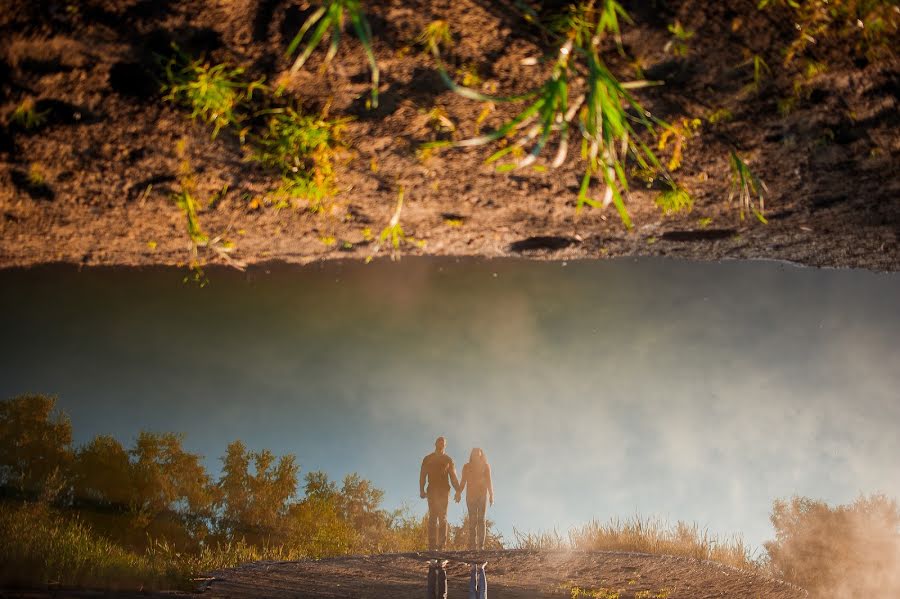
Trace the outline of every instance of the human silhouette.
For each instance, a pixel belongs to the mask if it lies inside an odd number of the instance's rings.
[[[458,490],[459,484],[453,460],[445,453],[446,445],[446,439],[442,436],[435,440],[435,451],[424,458],[421,466],[419,483],[420,489],[420,497],[428,499],[428,536],[429,550],[442,550],[446,544],[448,531],[447,522],[447,513],[451,484],[453,489]]]
[[[463,491],[466,490],[466,502],[468,510],[469,538],[469,549],[484,550],[486,527],[485,515],[488,501],[492,507],[494,500],[494,496],[490,466],[484,453],[481,448],[473,448],[471,452],[469,462],[464,465],[462,471],[462,478],[457,488],[455,499],[459,503]]]

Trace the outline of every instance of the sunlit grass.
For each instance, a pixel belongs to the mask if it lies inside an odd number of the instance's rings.
[[[190,244],[191,267],[198,282],[202,284],[205,280],[198,258],[198,249],[203,248],[210,250],[227,264],[241,270],[246,266],[240,261],[232,258],[230,254],[234,251],[234,244],[222,235],[217,235],[211,238],[204,232],[200,222],[199,214],[202,204],[198,190],[195,174],[187,152],[187,139],[183,138],[176,145],[176,154],[179,160],[178,175],[177,179],[179,188],[171,194],[171,199],[184,215]],[[212,195],[206,205],[212,207],[227,194],[227,185]]]
[[[306,45],[296,59],[291,68],[291,72],[295,72],[302,68],[315,49],[326,36],[331,37],[324,61],[324,65],[328,64],[337,53],[341,35],[348,19],[355,34],[363,46],[371,71],[371,97],[369,102],[372,107],[378,107],[379,70],[373,49],[371,28],[359,0],[324,0],[323,4],[310,15],[289,45],[286,51],[287,56],[293,55],[309,33]]]
[[[639,137],[639,128],[656,137],[656,125],[668,126],[652,117],[628,91],[651,84],[645,81],[623,83],[614,76],[600,56],[600,47],[605,38],[612,37],[621,51],[620,20],[630,20],[621,5],[613,0],[605,0],[596,6],[591,2],[573,5],[568,12],[551,27],[562,39],[549,77],[536,89],[514,96],[490,96],[451,80],[440,54],[452,41],[447,22],[433,21],[418,39],[432,52],[442,78],[451,90],[464,97],[478,101],[495,103],[526,102],[525,107],[490,133],[455,142],[435,142],[428,146],[474,147],[499,142],[504,146],[487,158],[488,164],[511,156],[512,161],[497,167],[504,172],[534,165],[547,145],[555,143],[557,150],[548,167],[557,169],[565,162],[569,152],[569,131],[575,127],[580,134],[581,156],[587,165],[579,189],[577,206],[605,207],[614,204],[624,225],[631,229],[632,223],[623,199],[629,190],[625,169],[626,160],[632,159],[642,168],[670,178],[654,153]],[[591,183],[596,177],[604,186],[603,198],[597,199],[591,191]],[[580,78],[579,72],[586,72],[583,85],[573,91],[573,79]]]
[[[795,23],[796,37],[783,51],[785,66],[790,65],[796,59],[813,53],[815,48],[828,41],[843,44],[843,48],[851,54],[861,55],[873,60],[894,58],[896,51],[896,36],[900,27],[900,11],[895,0],[759,0],[758,7],[764,9],[780,8]]]
[[[0,554],[0,585],[56,585],[106,589],[170,589],[195,590],[195,579],[217,570],[263,560],[295,560],[308,557],[303,551],[283,546],[253,546],[242,540],[205,546],[197,552],[186,552],[165,541],[151,541],[144,552],[130,550],[102,537],[76,518],[67,517],[44,504],[16,504],[4,502],[0,504]]]
[[[199,119],[213,126],[212,138],[216,137],[223,127],[233,127],[240,132],[240,124],[247,118],[242,107],[251,100],[254,92],[265,88],[262,80],[247,82],[243,80],[244,68],[232,68],[226,64],[212,64],[198,60],[191,60],[184,64],[183,56],[178,55],[167,63],[166,68],[165,99],[183,105],[190,109],[192,118]]]
[[[764,215],[765,207],[765,196],[768,192],[767,186],[749,167],[736,152],[732,151],[729,158],[731,173],[731,188],[728,198],[729,204],[736,196],[738,200],[740,219],[744,221],[746,213],[752,213],[762,224],[768,224]]]
[[[572,549],[582,551],[617,551],[689,557],[701,560],[711,561],[743,569],[754,570],[760,567],[749,548],[740,537],[718,537],[697,525],[679,521],[673,527],[661,520],[637,515],[623,520],[615,518],[604,523],[596,520],[569,531],[566,539],[556,532],[523,533],[514,529],[515,548],[525,550],[557,550]]]
[[[696,523],[690,524],[680,521],[673,526],[659,519],[636,516],[622,520],[612,519],[605,523],[594,521],[569,532],[570,545],[577,550],[607,550],[681,556],[720,563],[743,569],[756,569],[758,565],[749,548],[740,537],[720,537],[711,534]]]
[[[18,126],[27,130],[38,128],[46,122],[49,110],[41,111],[37,110],[35,102],[32,97],[27,97],[19,103],[10,116],[10,122]]]
[[[366,262],[371,261],[375,255],[384,247],[388,247],[390,252],[391,260],[399,260],[401,247],[406,244],[413,244],[421,248],[425,245],[424,241],[416,239],[407,235],[404,230],[401,223],[400,218],[404,204],[404,191],[401,187],[398,192],[397,203],[393,214],[387,226],[379,234],[374,244],[372,254],[367,258]]]
[[[674,187],[658,194],[655,200],[656,204],[665,215],[670,215],[685,212],[689,212],[693,209],[694,201],[690,193],[685,189],[681,187]]]
[[[306,115],[293,108],[281,108],[268,111],[265,131],[256,140],[254,158],[265,165],[276,169],[282,173],[282,183],[275,193],[279,205],[293,205],[296,200],[305,201],[311,209],[318,210],[325,200],[335,194],[337,190],[334,172],[335,151],[342,146],[341,134],[349,119],[330,120],[320,116]]]
[[[50,584],[69,586],[112,588],[157,588],[184,581],[173,581],[166,565],[129,551],[94,534],[89,527],[76,520],[63,518],[44,505],[19,505],[0,503],[0,571],[0,582],[5,585]]]

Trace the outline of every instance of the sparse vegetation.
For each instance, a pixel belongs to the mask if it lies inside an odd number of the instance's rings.
[[[678,20],[668,26],[668,30],[672,35],[672,39],[667,43],[666,50],[677,57],[687,57],[690,51],[688,43],[690,39],[694,37],[695,32],[684,28]]]
[[[570,125],[577,115],[581,141],[581,154],[587,165],[578,194],[578,206],[605,207],[613,203],[627,229],[633,226],[622,196],[629,191],[624,163],[631,157],[642,167],[671,179],[652,151],[640,138],[632,122],[655,136],[657,123],[628,91],[649,85],[646,81],[623,83],[616,78],[601,58],[601,44],[611,37],[622,52],[620,20],[631,20],[619,3],[612,0],[603,0],[598,8],[593,1],[570,6],[568,13],[552,26],[562,39],[550,76],[540,87],[524,94],[507,97],[487,96],[474,89],[456,84],[448,74],[441,57],[441,46],[447,44],[450,37],[446,23],[433,22],[420,38],[433,54],[445,83],[459,95],[482,102],[500,103],[525,101],[529,103],[523,110],[490,133],[453,143],[457,147],[472,147],[500,141],[505,145],[487,159],[488,164],[510,155],[514,161],[498,169],[508,171],[533,165],[552,138],[557,140],[557,150],[549,168],[561,167],[568,154]],[[574,96],[571,83],[579,68],[586,72],[584,89]],[[594,199],[589,187],[596,176],[606,188],[601,200]]]
[[[743,569],[754,570],[760,567],[760,561],[754,557],[746,544],[739,537],[721,538],[711,534],[697,524],[689,524],[679,521],[673,527],[656,518],[645,518],[637,515],[624,520],[612,519],[605,523],[594,521],[569,531],[567,538],[563,538],[558,532],[528,533],[515,532],[515,545],[517,549],[536,550],[551,550],[569,548],[582,551],[623,551],[691,557],[696,559],[712,561]]]
[[[255,91],[264,89],[263,80],[248,82],[243,81],[244,69],[231,67],[226,64],[212,64],[199,60],[188,60],[179,53],[166,64],[164,89],[167,93],[165,99],[183,105],[190,109],[192,118],[197,118],[213,126],[212,137],[216,137],[222,128],[227,127],[235,128],[243,140],[241,126],[247,117],[244,111],[244,104],[251,99]]]
[[[612,255],[634,246],[607,229],[642,213],[660,226],[653,203],[659,190],[689,186],[699,207],[726,199],[726,151],[753,152],[753,166],[763,171],[773,201],[792,177],[790,231],[805,212],[792,204],[810,202],[832,184],[807,168],[760,169],[764,165],[833,141],[851,154],[839,169],[890,172],[889,110],[900,14],[895,0],[765,0],[719,10],[710,5],[624,3],[618,0],[472,4],[478,19],[469,19],[459,4],[391,6],[359,0],[314,0],[293,4],[223,3],[211,10],[178,10],[176,4],[159,7],[158,15],[142,11],[113,11],[105,24],[95,11],[56,11],[39,40],[7,23],[8,43],[0,60],[8,97],[0,119],[0,151],[15,162],[2,183],[14,195],[57,205],[81,219],[78,230],[88,231],[86,205],[103,206],[102,242],[115,250],[83,252],[75,244],[54,256],[45,244],[10,242],[12,255],[41,254],[43,260],[115,261],[124,247],[129,220],[118,213],[137,199],[142,207],[170,196],[170,178],[179,174],[171,149],[180,133],[154,105],[162,98],[199,122],[195,133],[217,139],[194,157],[202,198],[196,209],[210,239],[232,219],[249,230],[243,248],[251,261],[285,258],[305,261],[321,254],[320,233],[335,237],[334,251],[379,213],[378,204],[391,202],[391,181],[401,181],[428,204],[405,217],[405,228],[427,230],[458,196],[478,207],[470,213],[465,235],[430,240],[435,253],[488,252],[498,212],[483,208],[516,201],[503,209],[529,212],[506,236],[550,236],[567,218],[602,228],[617,239],[607,245]],[[270,173],[240,165],[281,142],[269,126],[290,111],[313,124],[356,117],[334,149],[347,162],[296,152],[288,169],[269,163]],[[158,251],[141,253],[142,262],[177,262],[173,240],[158,239]],[[310,209],[322,219],[292,218],[286,227],[264,209]],[[789,243],[758,248],[785,257],[814,256]],[[28,164],[44,164],[48,178],[45,187],[28,183]],[[131,48],[127,56],[86,50],[112,41]],[[214,181],[233,186],[226,200],[206,188]],[[264,243],[280,230],[291,233],[274,251]],[[703,117],[703,130],[674,132],[696,117]],[[92,150],[68,152],[83,133]],[[346,257],[365,257],[370,249],[356,243]],[[33,11],[10,11],[25,20],[46,18]],[[557,197],[578,213],[547,207]],[[862,196],[840,192],[841,202],[861,202]],[[39,219],[38,212],[23,211],[8,218]],[[699,172],[720,185],[694,184]],[[865,194],[888,193],[871,180]],[[390,81],[379,82],[379,69],[390,68]],[[817,161],[833,161],[831,152],[817,152]],[[382,108],[366,112],[361,104],[379,102]],[[765,243],[756,234],[741,248]],[[132,26],[148,34],[126,39]],[[592,244],[578,244],[569,253],[584,252]],[[256,210],[253,227],[241,220]],[[815,219],[838,218],[832,210]],[[444,92],[439,78],[459,97]],[[510,177],[489,176],[491,168]],[[611,204],[620,216],[608,218]]]
[[[367,258],[367,262],[371,260],[384,246],[388,246],[390,252],[391,260],[398,260],[400,256],[400,249],[403,244],[412,243],[420,247],[424,247],[424,242],[407,236],[400,222],[400,218],[403,207],[404,199],[404,190],[401,188],[398,193],[396,208],[388,224],[380,233],[373,248],[372,254]]]
[[[890,56],[897,48],[893,47],[900,24],[900,13],[894,0],[759,0],[759,9],[772,9],[777,7],[786,13],[794,22],[797,33],[796,37],[784,51],[784,64],[789,65],[797,58],[814,53],[814,48],[826,41],[838,42],[857,55],[873,60]]]
[[[702,125],[701,119],[696,118],[690,119],[684,117],[681,121],[664,128],[662,132],[659,136],[658,145],[658,151],[664,151],[667,147],[669,141],[672,140],[672,152],[667,167],[670,171],[675,171],[680,168],[683,160],[683,152],[688,139],[694,136],[700,129]]]
[[[334,57],[338,49],[341,35],[345,28],[348,19],[363,47],[371,70],[371,97],[369,101],[371,107],[378,107],[379,70],[373,49],[371,28],[362,8],[360,0],[324,0],[324,4],[310,15],[290,44],[286,52],[288,57],[294,54],[308,32],[312,31],[305,48],[299,55],[291,68],[291,72],[295,72],[302,68],[313,52],[326,35],[330,35],[330,42],[323,64],[327,65]]]
[[[766,185],[733,150],[730,154],[731,178],[731,189],[727,200],[731,202],[736,195],[738,200],[740,219],[744,220],[745,214],[752,213],[763,224],[768,223],[764,216],[765,206],[765,196],[768,192]],[[756,200],[754,203],[754,195]]]
[[[673,526],[655,518],[645,518],[638,515],[624,520],[613,519],[605,523],[594,521],[570,532],[569,539],[572,547],[579,550],[614,550],[683,556],[712,561],[744,569],[757,569],[758,563],[747,546],[740,537],[721,538],[711,534],[696,523],[690,524],[679,521]]]
[[[297,200],[303,201],[313,211],[320,210],[325,200],[335,194],[337,190],[334,174],[335,151],[341,147],[341,133],[349,119],[329,120],[320,116],[305,115],[295,108],[278,108],[267,111],[267,127],[257,140],[254,159],[279,171],[282,176],[282,184],[274,194],[281,206],[294,205]]]
[[[10,116],[10,121],[14,124],[24,129],[29,130],[37,128],[46,122],[49,111],[46,110],[42,111],[37,110],[34,100],[30,97],[26,97],[14,110]]]
[[[198,190],[195,174],[187,150],[187,139],[181,139],[176,146],[176,154],[179,159],[178,183],[179,189],[172,194],[172,200],[185,216],[187,232],[190,239],[190,267],[194,272],[194,281],[204,285],[206,281],[199,260],[199,248],[206,248],[222,259],[226,264],[242,270],[245,264],[232,258],[230,254],[234,249],[234,244],[222,235],[218,235],[211,238],[204,232],[201,226],[198,213],[202,205]],[[214,194],[206,204],[211,208],[227,191],[227,185]]]
[[[657,195],[655,202],[665,215],[670,215],[685,212],[689,212],[693,209],[694,202],[693,198],[687,190],[681,187],[674,187]]]
[[[752,92],[757,94],[760,92],[761,86],[766,77],[771,76],[771,69],[762,57],[757,54],[753,54],[745,63],[746,66],[752,67],[752,81],[744,89],[745,92]]]

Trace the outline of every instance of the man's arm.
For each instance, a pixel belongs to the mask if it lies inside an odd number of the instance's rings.
[[[467,476],[468,470],[467,465],[464,465],[462,469],[462,476],[455,494],[455,499],[457,503],[460,501],[463,492],[466,486],[467,482]]]
[[[452,459],[450,459],[449,468],[448,468],[452,485],[457,492],[461,490],[459,481],[456,474],[455,465]]]
[[[420,497],[425,499],[426,495],[425,491],[426,475],[426,463],[428,458],[426,457],[422,463],[420,470],[419,486],[420,488]]]

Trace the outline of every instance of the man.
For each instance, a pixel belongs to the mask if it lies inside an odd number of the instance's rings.
[[[424,458],[420,469],[420,497],[428,500],[428,536],[429,550],[441,550],[445,547],[448,532],[447,521],[447,512],[451,485],[454,490],[459,490],[459,484],[453,461],[445,452],[446,444],[445,438],[441,436],[435,442],[435,451]],[[428,484],[426,491],[426,479]]]

